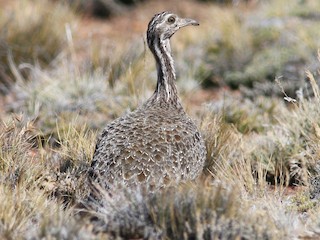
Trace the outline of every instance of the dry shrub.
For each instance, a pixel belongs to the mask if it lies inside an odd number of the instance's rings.
[[[249,206],[241,198],[238,191],[231,186],[215,185],[206,185],[202,183],[200,188],[191,183],[184,185],[168,188],[154,194],[145,195],[137,189],[117,189],[113,192],[105,193],[102,203],[92,205],[96,212],[91,214],[97,218],[96,224],[96,231],[105,231],[116,238],[120,237],[128,239],[133,238],[162,239],[235,239],[239,238],[250,239],[272,239],[285,236],[284,231],[279,230],[266,213],[261,214],[261,212],[249,211]]]

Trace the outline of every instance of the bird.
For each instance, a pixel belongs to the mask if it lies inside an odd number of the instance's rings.
[[[155,90],[150,98],[135,110],[113,121],[106,126],[98,138],[91,165],[90,176],[92,182],[99,183],[103,189],[107,189],[112,185],[123,184],[127,186],[135,186],[143,184],[153,189],[158,189],[172,182],[188,181],[197,178],[203,170],[206,154],[205,142],[196,125],[186,113],[178,96],[174,63],[171,51],[170,38],[180,29],[187,26],[196,26],[200,24],[196,21],[188,18],[181,18],[176,14],[166,11],[155,15],[148,24],[147,35],[147,44],[155,59],[157,72],[157,82]]]

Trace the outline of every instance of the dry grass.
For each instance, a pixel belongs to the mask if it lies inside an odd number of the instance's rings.
[[[76,21],[76,16],[64,4],[55,4],[50,1],[36,1],[24,0],[22,1],[16,1],[1,9],[0,14],[0,44],[1,48],[0,55],[0,62],[2,66],[0,68],[0,83],[1,90],[5,91],[9,87],[11,82],[15,79],[12,74],[8,66],[9,65],[8,58],[11,57],[13,61],[19,65],[28,63],[46,65],[50,63],[63,49],[65,42],[65,28],[66,24],[73,25]],[[23,73],[28,74],[27,69]]]
[[[126,239],[130,238],[165,239],[289,239],[301,237],[319,237],[320,223],[318,201],[311,198],[319,199],[320,119],[319,73],[313,69],[304,74],[308,81],[309,88],[303,88],[296,97],[287,91],[285,83],[281,78],[273,87],[288,100],[251,94],[250,99],[230,91],[224,98],[206,103],[195,115],[205,138],[208,154],[202,177],[196,181],[167,188],[155,193],[149,194],[140,189],[119,189],[102,192],[103,200],[99,202],[88,202],[88,189],[87,174],[91,161],[97,134],[107,122],[135,108],[151,94],[155,85],[156,73],[153,60],[141,37],[126,42],[109,39],[82,39],[69,27],[65,28],[65,23],[77,18],[59,3],[38,1],[34,4],[40,15],[32,14],[31,25],[25,26],[25,19],[30,17],[31,1],[23,1],[11,5],[11,11],[20,13],[13,16],[8,34],[3,36],[13,36],[10,41],[31,39],[29,59],[14,56],[9,65],[16,81],[8,96],[0,96],[4,105],[0,127],[0,239]],[[264,47],[284,39],[283,48],[287,40],[283,29],[275,29],[271,32],[244,24],[252,12],[241,13],[234,7],[206,5],[200,5],[205,14],[200,28],[178,34],[172,45],[177,65],[178,87],[185,106],[189,102],[188,97],[200,86],[193,76],[204,82],[213,70],[218,82],[225,81],[223,71],[245,69],[252,75],[266,70],[253,65],[245,67],[253,55],[268,68],[270,61],[281,71],[283,52],[279,51],[277,61],[273,61],[274,53],[268,52],[269,58],[264,62],[266,51],[261,51]],[[293,7],[285,11],[283,6],[276,11],[269,2],[259,8],[260,17],[290,17],[305,19],[315,15],[309,2],[299,13]],[[297,38],[289,48],[305,53],[304,57],[309,57],[308,52],[318,44],[310,34],[317,24],[311,20],[312,29],[303,28],[297,23]],[[33,24],[39,31],[40,37],[30,36]],[[28,78],[20,67],[21,62],[28,71]],[[38,63],[45,60],[49,65],[42,65]],[[148,11],[142,7],[137,7],[139,11]],[[1,15],[0,19],[6,19],[7,15]],[[272,4],[284,4],[280,1]],[[59,45],[66,38],[65,44]],[[39,51],[34,46],[40,46]]]
[[[234,239],[238,238],[255,239],[273,239],[285,237],[286,233],[278,230],[275,224],[270,217],[259,211],[251,211],[249,201],[241,198],[239,192],[232,186],[225,186],[220,184],[210,185],[203,185],[203,188],[198,188],[194,183],[191,183],[180,186],[166,189],[156,194],[147,196],[143,194],[138,190],[117,190],[117,194],[110,198],[109,193],[105,195],[105,201],[94,208],[99,210],[94,214],[100,219],[99,228],[115,236],[120,236],[126,239],[131,238],[166,239]]]

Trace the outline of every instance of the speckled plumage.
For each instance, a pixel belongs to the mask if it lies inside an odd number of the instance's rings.
[[[189,19],[183,19],[172,13],[164,12],[154,16],[148,26],[147,38],[149,47],[155,57],[158,73],[157,89],[148,101],[134,111],[115,120],[106,126],[97,142],[92,164],[92,179],[100,183],[104,189],[110,185],[123,182],[128,185],[146,183],[156,188],[163,186],[169,181],[179,181],[197,178],[202,170],[206,155],[206,150],[204,142],[195,124],[184,111],[177,94],[175,83],[175,74],[169,39],[179,28],[189,25],[199,25],[196,21]]]

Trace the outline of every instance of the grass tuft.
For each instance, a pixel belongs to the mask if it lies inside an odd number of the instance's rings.
[[[111,197],[106,197],[106,201],[99,205],[95,206],[98,210],[95,214],[100,220],[100,231],[103,230],[109,233],[115,237],[129,238],[174,239],[188,239],[192,238],[201,239],[231,239],[240,238],[257,239],[262,238],[267,239],[271,239],[286,235],[282,232],[277,230],[276,226],[268,216],[261,216],[258,212],[248,211],[250,207],[239,198],[239,192],[230,186],[214,185],[203,186],[201,189],[191,183],[177,187],[169,188],[155,194],[145,196],[141,192],[134,190],[117,190],[116,194]]]
[[[14,78],[8,67],[9,64],[8,59],[10,53],[13,61],[19,65],[28,63],[33,64],[35,63],[43,65],[47,65],[61,52],[64,47],[65,41],[65,32],[64,30],[65,24],[75,22],[76,16],[63,4],[46,0],[40,1],[21,0],[23,1],[17,1],[0,10],[0,35],[1,33],[0,44],[1,48],[0,55],[0,76],[1,90],[5,90]]]

